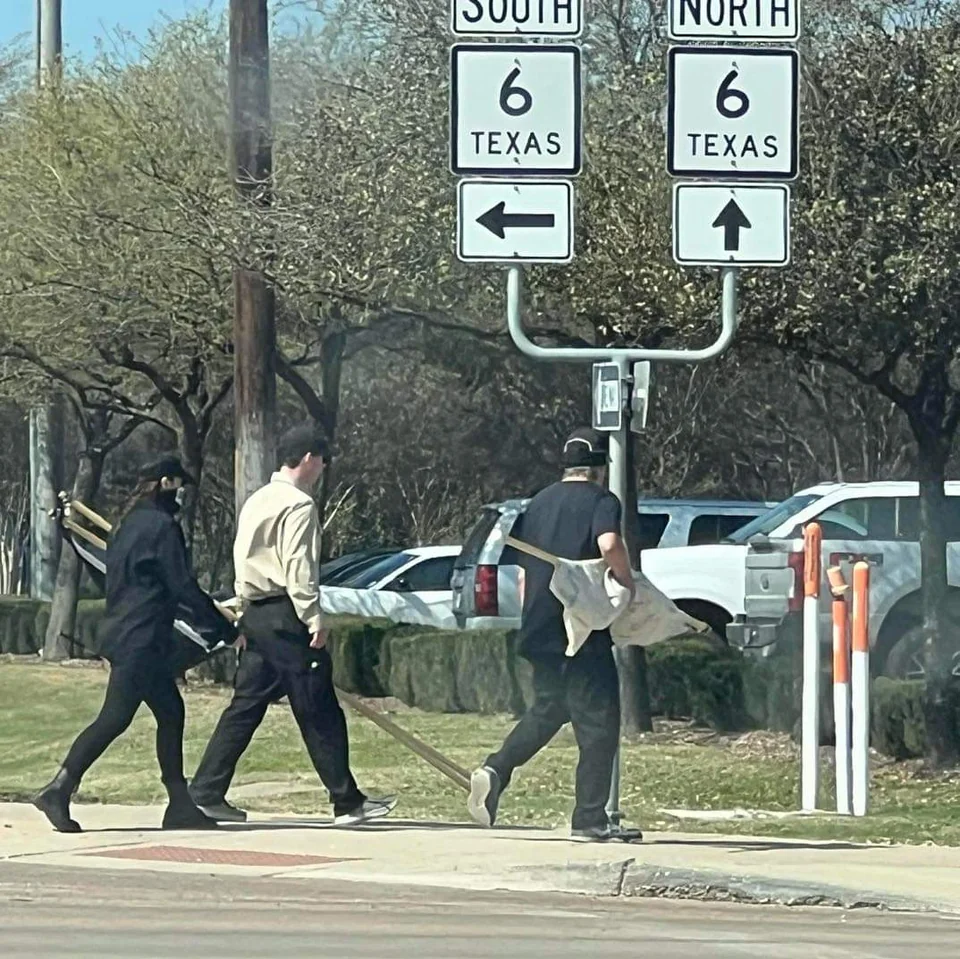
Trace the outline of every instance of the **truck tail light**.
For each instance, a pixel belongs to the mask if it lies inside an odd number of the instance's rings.
[[[476,570],[475,591],[475,611],[477,616],[494,617],[498,616],[498,567],[494,565],[479,565]]]
[[[792,552],[788,554],[788,564],[794,573],[794,580],[792,593],[788,605],[789,611],[798,611],[802,609],[804,597],[804,567],[805,563],[804,554],[801,550],[800,552]]]

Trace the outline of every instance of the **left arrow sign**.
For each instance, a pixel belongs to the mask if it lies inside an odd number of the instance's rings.
[[[477,218],[477,222],[499,238],[505,239],[505,229],[516,228],[553,228],[555,224],[555,216],[551,214],[508,214],[505,210],[505,201],[501,201]]]

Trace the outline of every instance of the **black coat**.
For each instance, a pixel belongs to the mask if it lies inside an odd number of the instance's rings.
[[[219,612],[211,599],[199,586],[190,568],[183,533],[173,514],[154,501],[144,500],[132,509],[112,536],[106,552],[106,614],[101,627],[101,652],[110,662],[146,653],[167,660],[172,652],[174,619],[189,614],[191,625],[209,637],[231,642],[237,638],[237,630]]]

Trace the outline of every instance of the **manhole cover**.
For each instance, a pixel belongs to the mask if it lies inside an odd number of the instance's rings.
[[[215,849],[164,845],[116,849],[84,853],[82,855],[144,861],[218,865],[253,866],[258,867],[292,867],[318,865],[362,860],[354,858],[336,858],[332,857],[264,852],[248,850]]]

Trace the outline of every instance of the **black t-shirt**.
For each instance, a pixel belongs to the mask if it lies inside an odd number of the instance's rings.
[[[606,533],[621,533],[621,507],[617,498],[595,483],[582,481],[555,482],[532,499],[515,532],[516,538],[561,558],[573,560],[587,560],[601,558],[597,538]],[[524,600],[521,633],[521,652],[528,657],[564,655],[567,643],[562,617],[562,606],[549,588],[554,568],[549,564],[520,553],[520,560],[525,576]],[[608,630],[592,635],[590,642],[610,642]]]

